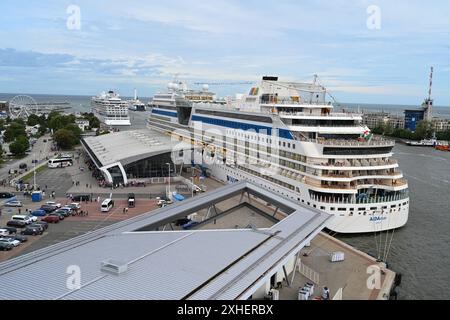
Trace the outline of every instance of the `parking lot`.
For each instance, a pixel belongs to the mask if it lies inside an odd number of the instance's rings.
[[[130,208],[127,207],[127,200],[119,200],[115,201],[114,207],[108,212],[101,212],[99,203],[95,201],[81,203],[81,210],[88,215],[69,216],[55,224],[49,224],[48,228],[42,235],[32,236],[27,236],[28,241],[19,245],[18,247],[14,247],[11,251],[0,251],[0,262],[22,254],[28,253],[69,239],[77,236],[138,215],[153,210],[157,207],[155,200],[143,199],[137,199],[135,208]],[[17,208],[3,208],[2,215],[0,221],[0,227],[5,226],[12,216],[19,213]],[[44,202],[38,203],[28,202],[25,206],[21,208],[22,215],[26,207],[32,210],[39,208]],[[56,198],[55,201],[64,205],[70,201],[66,198]],[[129,209],[125,213],[123,208]],[[19,234],[21,229],[17,228]]]
[[[17,199],[24,205],[20,208],[2,207],[2,213],[0,217],[0,228],[5,226],[12,216],[18,214],[25,214],[27,209],[31,212],[40,208],[46,201],[54,201],[64,205],[71,202],[68,196],[83,194],[92,196],[92,201],[82,202],[80,210],[84,211],[84,216],[70,216],[55,224],[49,224],[48,228],[42,235],[32,236],[27,236],[28,241],[23,243],[9,251],[0,251],[0,262],[30,252],[64,241],[77,236],[135,216],[156,209],[157,205],[156,197],[164,195],[166,190],[166,184],[154,184],[143,187],[130,187],[113,189],[100,187],[84,164],[83,155],[79,160],[75,157],[73,166],[53,169],[47,168],[36,175],[36,182],[45,193],[41,202],[32,202],[31,197],[11,187],[6,187],[1,190],[15,194]],[[115,203],[114,207],[107,213],[101,212],[100,207],[102,201],[111,195]],[[127,201],[127,195],[131,192],[136,195],[136,206],[125,211],[128,206]],[[209,178],[204,181],[209,190],[217,188],[222,184]],[[178,184],[172,183],[172,190],[176,190]],[[56,199],[49,197],[54,190]],[[189,197],[192,195],[188,192],[184,196]],[[27,182],[33,182],[32,178]],[[98,197],[100,202],[95,201]],[[20,234],[21,229],[17,229]]]

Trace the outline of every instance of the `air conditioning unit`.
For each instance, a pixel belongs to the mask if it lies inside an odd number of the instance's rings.
[[[106,260],[101,262],[101,270],[105,272],[111,273],[117,275],[121,274],[126,272],[128,268],[128,264],[120,261],[114,260]]]

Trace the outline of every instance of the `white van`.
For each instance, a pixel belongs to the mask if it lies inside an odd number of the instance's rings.
[[[33,222],[30,218],[29,216],[25,215],[13,215],[12,218],[12,220],[21,221],[25,222],[27,224],[31,224]]]
[[[105,199],[102,203],[101,208],[101,212],[107,212],[111,210],[114,206],[114,201],[111,199]]]

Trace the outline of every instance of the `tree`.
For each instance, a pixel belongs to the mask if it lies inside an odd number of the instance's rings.
[[[29,147],[29,141],[27,137],[23,136],[19,136],[14,142],[9,145],[10,152],[16,157],[25,155],[25,154]]]
[[[59,147],[63,149],[70,149],[75,145],[79,142],[78,141],[76,137],[72,131],[67,129],[60,129],[56,131],[54,135],[54,139]]]
[[[62,128],[68,130],[72,132],[76,140],[76,143],[78,143],[80,139],[82,134],[82,130],[77,126],[79,125],[74,124],[70,124]]]
[[[420,121],[417,125],[416,130],[414,134],[414,138],[418,140],[424,139],[428,139],[432,137],[434,132],[432,123],[429,121]]]
[[[48,127],[54,130],[55,131],[63,128],[70,124],[74,124],[76,117],[73,115],[69,115],[65,116],[58,113],[51,112],[48,118],[47,124],[48,122]]]
[[[100,126],[100,120],[92,113],[83,113],[82,115],[84,118],[85,119],[89,121],[89,127],[92,128],[99,128]]]
[[[27,125],[30,126],[34,126],[38,124],[41,124],[41,120],[39,116],[35,114],[30,114],[28,117],[27,121]]]
[[[5,130],[4,137],[4,141],[6,142],[10,142],[14,140],[16,138],[20,136],[26,136],[25,125],[23,123],[16,121],[10,123],[9,127]]]

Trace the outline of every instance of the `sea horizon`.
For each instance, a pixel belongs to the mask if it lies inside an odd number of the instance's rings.
[[[51,94],[15,93],[0,93],[0,101],[8,101],[18,95],[26,95],[31,97],[37,101],[35,102],[69,102],[74,111],[85,112],[89,110],[90,106],[90,99],[95,95],[65,94]],[[420,108],[422,104],[398,104],[376,103],[352,102],[334,102],[335,110],[340,110],[355,111],[359,109],[362,112],[387,112],[393,115],[402,115],[405,109],[411,109]],[[443,106],[435,105],[433,108],[433,116],[440,118],[450,119],[450,106]],[[153,97],[143,96],[138,96],[140,100],[145,103],[150,101]],[[124,99],[132,99],[132,96],[120,96]]]

